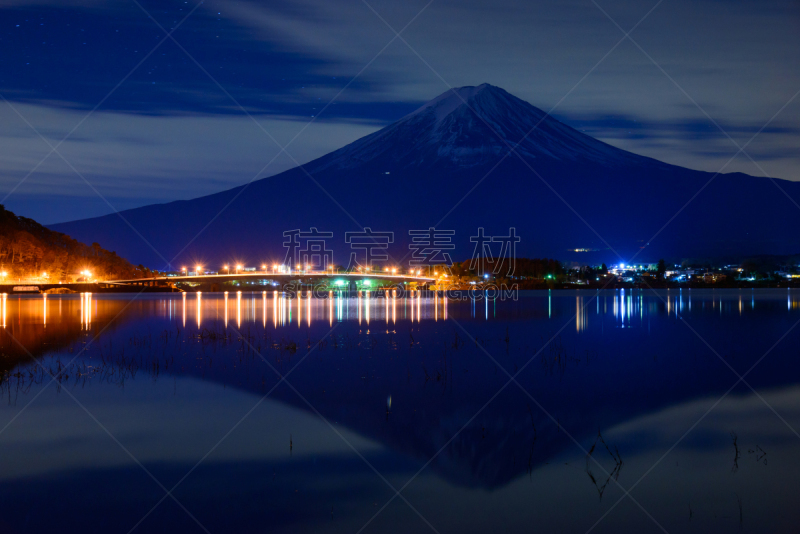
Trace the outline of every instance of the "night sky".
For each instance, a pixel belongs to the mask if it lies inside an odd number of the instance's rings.
[[[7,208],[45,223],[80,219],[147,204],[206,195],[276,173],[322,155],[394,121],[451,87],[491,82],[578,129],[621,148],[686,167],[716,172],[738,151],[733,141],[743,146],[773,118],[745,150],[757,164],[741,153],[725,170],[800,180],[800,97],[792,100],[800,89],[800,4],[795,0],[776,1],[666,0],[662,2],[469,0],[233,2],[75,1],[0,1],[0,198]],[[47,154],[68,135],[56,154]]]

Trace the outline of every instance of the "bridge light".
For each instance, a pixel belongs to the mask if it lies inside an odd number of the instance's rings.
[[[392,270],[391,270],[393,274],[395,274],[397,270],[396,268],[392,268]]]
[[[200,274],[202,270],[202,266],[201,265],[197,265],[196,268],[196,273],[199,274]]]
[[[277,267],[277,264],[273,264],[272,268],[273,272],[277,269],[278,265]]]
[[[267,267],[266,265],[262,265],[261,267],[262,271],[266,271]]]

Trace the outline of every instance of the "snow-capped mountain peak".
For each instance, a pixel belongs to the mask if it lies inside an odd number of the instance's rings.
[[[468,167],[495,162],[513,150],[527,159],[548,158],[567,163],[594,162],[609,166],[655,164],[659,163],[614,147],[581,133],[551,117],[541,110],[495,86],[483,84],[450,89],[394,123],[320,159],[310,167],[315,171],[333,167],[349,168],[376,160],[394,168],[412,168],[437,163],[445,163]]]

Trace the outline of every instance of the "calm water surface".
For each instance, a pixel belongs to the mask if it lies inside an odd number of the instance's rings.
[[[800,359],[800,292],[783,290],[665,291],[524,292],[517,301],[449,300],[431,295],[413,298],[349,297],[286,299],[276,293],[9,296],[2,299],[0,445],[0,532],[624,532],[797,532],[800,515]]]

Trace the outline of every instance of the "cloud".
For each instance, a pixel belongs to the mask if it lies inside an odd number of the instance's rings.
[[[249,30],[204,8],[194,12],[174,34],[179,43],[200,63],[202,69],[172,41],[163,42],[115,91],[114,87],[164,38],[164,33],[133,4],[126,3],[113,10],[69,6],[56,10],[39,7],[17,7],[2,11],[7,22],[2,39],[13,45],[0,48],[4,68],[0,76],[0,90],[6,97],[19,102],[37,103],[76,109],[91,109],[113,90],[113,94],[103,104],[103,109],[136,114],[161,115],[190,114],[241,114],[241,110],[224,92],[229,91],[250,113],[311,117],[347,83],[349,76],[337,77],[328,73],[339,71],[349,75],[350,69],[332,59],[282,45],[279,39],[263,40]],[[324,118],[332,120],[390,120],[410,111],[414,102],[389,102],[362,96],[381,93],[381,81],[365,77],[351,84],[344,99],[329,109]],[[168,30],[176,25],[188,12],[185,6],[166,15],[154,11],[156,19]]]
[[[191,198],[213,193],[281,172],[295,166],[295,161],[305,163],[375,130],[375,126],[367,124],[340,124],[325,122],[311,124],[286,151],[292,156],[278,155],[281,149],[246,116],[144,116],[107,112],[96,112],[59,148],[59,152],[104,196],[118,209],[133,207],[129,201],[135,199],[134,205]],[[45,224],[75,218],[74,206],[57,199],[81,199],[96,197],[91,188],[56,155],[51,155],[14,193],[6,202],[9,209],[15,210],[15,202],[37,197],[41,212],[35,215]],[[5,197],[51,150],[23,121],[6,106],[0,106],[0,136],[4,151],[0,181],[0,191]],[[56,110],[39,106],[16,104],[16,108],[55,146],[85,115],[82,111]],[[293,117],[261,117],[257,121],[284,147],[306,124]],[[109,206],[98,199],[90,204],[101,213],[109,212]]]
[[[800,62],[796,36],[800,25],[800,5],[791,0],[780,0],[767,6],[757,1],[679,0],[659,6],[632,34],[658,67],[620,32],[592,2],[573,0],[514,1],[435,0],[416,18],[428,0],[368,2],[397,31],[413,20],[403,35],[412,51],[362,2],[315,0],[222,2],[207,0],[175,31],[175,38],[240,104],[286,139],[313,117],[316,122],[291,148],[301,162],[315,157],[401,117],[452,86],[493,83],[584,130],[619,147],[682,166],[715,171],[736,151],[732,143],[717,131],[702,111],[706,111],[742,144],[800,88],[800,71],[788,67]],[[174,43],[166,41],[102,104],[99,115],[80,128],[65,146],[65,154],[122,204],[193,197],[247,181],[273,149],[231,99]],[[165,35],[134,3],[52,0],[0,0],[0,93],[36,118],[35,125],[54,140],[100,102]],[[772,175],[798,180],[797,128],[800,106],[796,101],[747,150]],[[13,115],[0,128],[5,137],[0,172],[3,187],[10,188],[47,150]],[[72,172],[55,163],[40,169],[41,187],[19,190],[20,199],[77,197]],[[639,21],[655,3],[609,0],[599,3],[626,31]],[[143,5],[163,27],[171,30],[196,4],[190,2],[168,4],[144,1]],[[739,157],[729,169],[760,174],[746,158]],[[32,216],[52,221],[55,215],[31,200]],[[71,185],[45,184],[44,175]],[[151,180],[142,195],[137,181]],[[281,171],[290,160],[272,167]]]
[[[730,135],[740,147],[746,146],[745,150],[770,176],[798,180],[800,165],[800,126],[792,119],[780,116],[765,127],[766,119],[762,122],[735,122],[724,120],[717,121],[724,133],[707,118],[686,117],[661,120],[655,120],[649,117],[623,113],[615,114],[561,113],[558,118],[578,130],[613,145],[674,164],[717,173],[725,165],[724,172],[742,172],[757,176],[764,175],[746,156],[741,154],[733,161],[729,162],[739,149],[726,135]]]

